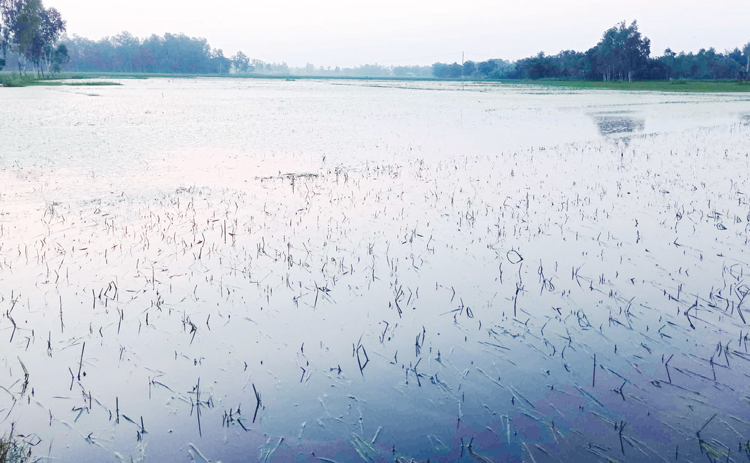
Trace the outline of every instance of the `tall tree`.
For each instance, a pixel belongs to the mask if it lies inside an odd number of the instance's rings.
[[[16,16],[15,27],[13,31],[17,54],[19,58],[18,62],[19,72],[22,72],[22,57],[25,57],[27,52],[32,45],[37,31],[41,25],[42,21],[41,14],[43,10],[42,0],[24,0],[20,2],[20,7]]]
[[[42,7],[39,13],[41,20],[39,27],[34,32],[33,38],[25,53],[26,58],[33,63],[39,73],[43,75],[45,66],[49,70],[55,49],[55,46],[61,34],[65,32],[66,28],[66,23],[57,9],[53,8],[45,9]]]
[[[24,72],[27,61],[33,64],[42,73],[45,66],[49,67],[55,50],[54,46],[60,36],[65,30],[65,23],[59,11],[54,8],[45,9],[42,0],[0,0],[0,18],[2,22],[0,26],[0,47],[3,53],[3,59],[7,59],[7,51],[15,51],[17,55],[17,62],[20,73]]]
[[[119,34],[111,38],[110,42],[111,42],[114,48],[114,59],[113,66],[119,71],[134,72],[134,58],[140,46],[140,40],[127,31],[124,31]]]
[[[231,59],[233,67],[234,67],[235,71],[242,73],[248,72],[250,60],[242,51],[238,51]]]
[[[599,77],[606,81],[618,79],[631,81],[638,76],[638,73],[647,68],[650,52],[650,40],[642,36],[638,29],[637,22],[633,21],[629,27],[624,21],[607,30],[598,44],[586,53],[591,65],[592,77]]]
[[[3,58],[7,60],[7,52],[10,50],[13,43],[14,35],[14,31],[16,27],[17,16],[20,9],[21,0],[0,0],[0,27],[0,48],[2,48]]]
[[[216,49],[211,52],[211,58],[214,64],[215,69],[221,74],[229,71],[229,69],[231,66],[231,60],[225,57],[222,49]]]
[[[54,73],[58,73],[62,71],[62,66],[69,62],[70,58],[69,58],[67,46],[61,42],[56,48],[53,53],[52,58],[51,66],[50,70]]]
[[[470,60],[463,63],[463,76],[466,77],[470,77],[474,75],[476,71],[476,63]]]

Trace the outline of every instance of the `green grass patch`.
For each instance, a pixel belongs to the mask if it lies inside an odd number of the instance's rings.
[[[25,463],[31,461],[30,454],[30,447],[23,441],[18,438],[11,435],[12,436],[6,436],[0,437],[0,463]]]
[[[6,87],[25,87],[30,86],[39,85],[39,79],[34,77],[13,75],[8,75],[4,76],[0,76],[0,82]]]
[[[41,78],[32,76],[4,75],[0,74],[0,86],[11,87],[48,86],[117,86],[122,84],[110,81],[102,81],[94,80],[83,82],[70,82],[67,80],[89,79],[89,77],[79,76],[60,76]]]
[[[524,81],[524,83],[536,85],[570,89],[591,89],[637,91],[670,92],[711,93],[738,93],[750,92],[750,83],[744,82],[718,80],[714,81],[685,80],[673,81],[660,80],[656,81],[614,82],[567,80],[554,81],[541,80],[537,81]]]
[[[750,82],[739,82],[732,80],[661,80],[626,82],[614,81],[566,80],[544,79],[535,80],[487,79],[443,79],[432,77],[394,77],[334,76],[263,74],[187,74],[91,72],[92,73],[66,72],[60,75],[43,79],[31,76],[19,76],[15,74],[0,73],[0,82],[4,82],[6,87],[47,86],[104,86],[123,85],[119,83],[100,79],[137,79],[160,78],[180,79],[209,78],[299,80],[360,80],[383,81],[441,81],[506,85],[526,85],[575,90],[606,90],[701,93],[741,93],[750,92]],[[70,82],[76,80],[86,80],[83,82]]]

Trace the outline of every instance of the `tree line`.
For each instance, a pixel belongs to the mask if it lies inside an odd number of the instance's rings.
[[[141,39],[128,32],[123,32],[117,35],[100,39],[96,41],[75,35],[71,37],[63,36],[60,43],[68,49],[69,61],[66,66],[67,71],[82,72],[162,73],[207,74],[254,74],[288,76],[355,77],[432,77],[432,68],[428,66],[385,66],[377,64],[368,64],[349,68],[316,66],[308,62],[304,67],[293,67],[284,62],[280,63],[270,63],[255,59],[240,51],[229,57],[225,56],[223,49],[212,48],[205,38],[190,37],[184,34],[175,34],[167,33],[162,36],[154,35]]]
[[[97,72],[186,73],[220,73],[229,72],[232,62],[221,49],[213,49],[204,38],[195,38],[180,34],[165,33],[162,37],[155,34],[141,40],[128,32],[123,32],[115,36],[106,37],[96,41],[75,35],[71,38],[66,37],[61,41],[69,48],[70,62],[66,68],[71,71]]]
[[[694,53],[676,53],[668,48],[661,57],[651,58],[650,40],[639,32],[637,22],[633,21],[629,26],[622,22],[604,32],[601,40],[592,48],[584,52],[569,50],[553,55],[545,55],[542,51],[535,56],[522,59],[512,63],[501,59],[493,59],[481,62],[468,61],[461,64],[434,63],[432,67],[434,77],[445,78],[533,79],[548,78],[630,81],[634,80],[687,78],[702,79],[730,79],[747,80],[750,73],[750,42],[739,48],[721,53],[712,48]]]
[[[66,36],[66,22],[55,8],[45,8],[41,0],[0,0],[0,69],[13,62],[21,75],[32,69],[41,75],[63,71],[88,72],[217,74],[240,73],[345,77],[419,77],[493,79],[577,79],[630,81],[634,80],[687,78],[702,79],[732,79],[747,80],[750,75],[750,42],[739,48],[721,53],[712,48],[694,53],[676,53],[668,48],[661,57],[651,58],[651,41],[640,33],[636,20],[628,25],[622,22],[605,31],[597,44],[585,52],[566,50],[554,55],[539,54],[513,62],[502,59],[490,59],[482,62],[436,63],[431,66],[388,66],[370,64],[349,68],[317,67],[309,63],[303,67],[295,68],[283,63],[268,63],[250,57],[241,51],[228,58],[220,48],[212,48],[206,39],[168,33],[139,38],[127,32],[95,41],[75,35]]]
[[[66,23],[57,9],[44,7],[42,0],[0,0],[0,50],[2,54],[0,61],[0,70],[7,64],[9,55],[14,57],[20,74],[25,73],[30,65],[41,76],[46,72],[59,72],[67,61],[67,50],[64,44],[58,44],[59,37],[66,32]]]

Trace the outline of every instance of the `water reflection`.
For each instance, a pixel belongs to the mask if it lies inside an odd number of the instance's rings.
[[[645,119],[634,117],[624,112],[616,113],[598,113],[591,115],[597,125],[599,133],[603,136],[618,134],[626,134],[643,131],[645,126]]]

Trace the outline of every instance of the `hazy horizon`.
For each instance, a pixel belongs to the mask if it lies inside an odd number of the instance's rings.
[[[353,5],[342,0],[327,0],[310,4],[301,0],[255,1],[217,0],[208,5],[190,0],[132,0],[126,10],[112,9],[111,4],[94,0],[45,0],[45,6],[58,8],[67,22],[68,33],[97,40],[127,31],[140,38],[154,34],[177,33],[206,38],[213,48],[221,48],[228,57],[241,50],[249,56],[268,62],[285,62],[292,66],[316,65],[348,67],[371,63],[386,65],[428,65],[437,61],[446,62],[460,61],[464,52],[466,59],[478,61],[494,58],[514,60],[543,52],[550,54],[569,49],[584,51],[597,43],[604,31],[621,21],[638,21],[640,31],[651,40],[652,55],[661,55],[667,46],[675,51],[696,52],[701,48],[732,49],[750,41],[745,18],[750,17],[750,2],[729,0],[706,7],[704,2],[667,0],[655,2],[636,0],[627,3],[610,1],[574,0],[562,4],[553,0],[524,1],[520,0],[467,0],[460,3],[438,0],[432,2],[384,0],[376,4]]]

